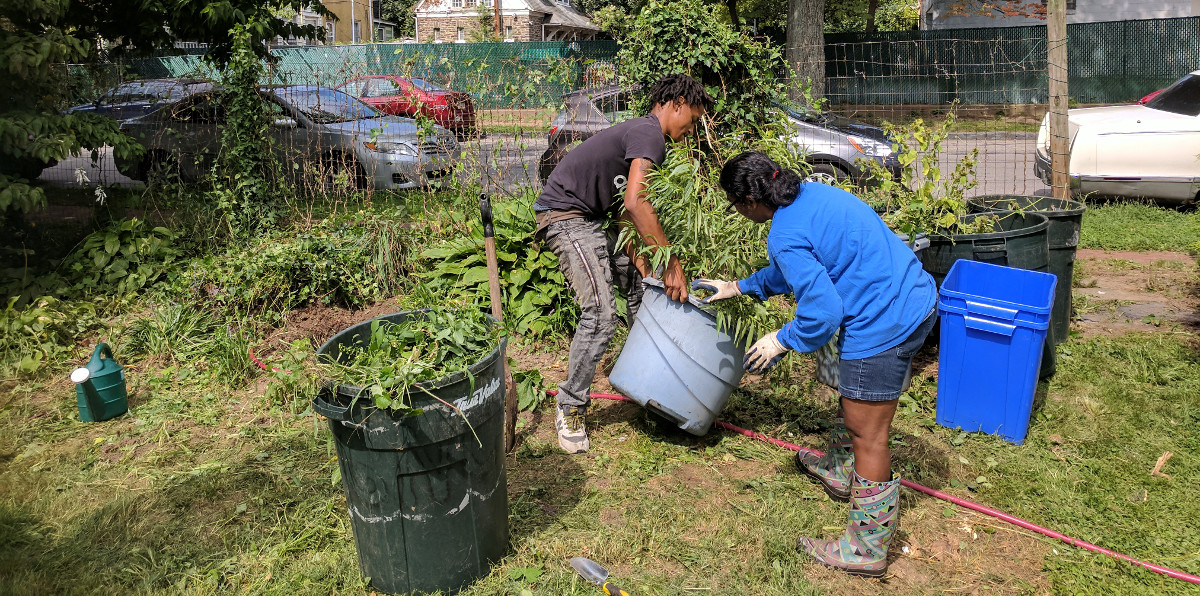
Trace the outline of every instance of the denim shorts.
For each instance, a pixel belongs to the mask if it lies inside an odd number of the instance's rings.
[[[870,357],[859,359],[839,361],[839,394],[846,398],[865,401],[890,401],[899,398],[910,371],[913,358],[921,348],[936,323],[937,314],[936,306],[911,335],[898,345]]]

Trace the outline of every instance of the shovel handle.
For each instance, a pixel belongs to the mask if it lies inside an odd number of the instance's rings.
[[[630,596],[630,594],[612,583],[606,581],[601,586],[603,591],[610,596]]]
[[[479,193],[480,203],[481,219],[484,231],[485,238],[490,239],[494,237],[493,214],[488,193]]]

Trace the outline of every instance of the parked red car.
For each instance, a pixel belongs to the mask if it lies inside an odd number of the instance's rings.
[[[388,75],[354,77],[335,88],[361,100],[365,103],[384,113],[411,118],[420,113],[432,119],[439,125],[456,133],[459,138],[469,137],[476,132],[476,118],[472,99],[467,93],[444,89],[422,78],[410,78]]]

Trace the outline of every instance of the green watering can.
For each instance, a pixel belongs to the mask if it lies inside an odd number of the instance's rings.
[[[69,379],[76,384],[77,402],[81,420],[86,422],[103,421],[123,414],[128,410],[125,379],[122,366],[115,361],[110,347],[105,343],[100,343],[96,347],[88,364],[73,371]]]

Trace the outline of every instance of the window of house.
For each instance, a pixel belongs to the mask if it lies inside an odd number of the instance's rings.
[[[334,24],[332,23],[327,23],[326,26],[327,31],[326,36],[326,42],[329,44],[333,44],[336,40]]]
[[[458,42],[465,42],[465,31],[463,27],[458,27],[457,30],[457,38],[456,38]]]
[[[432,35],[432,42],[436,43],[440,42],[440,27],[434,27]]]
[[[455,8],[462,8],[463,4],[463,0],[452,0],[452,6]]]
[[[473,8],[476,4],[475,0],[464,0],[465,2],[465,6],[468,8]]]
[[[509,26],[505,26],[505,39],[512,42],[513,36],[513,28],[510,24]]]
[[[352,28],[352,38],[351,43],[358,43],[361,39],[361,21],[354,21]]]

